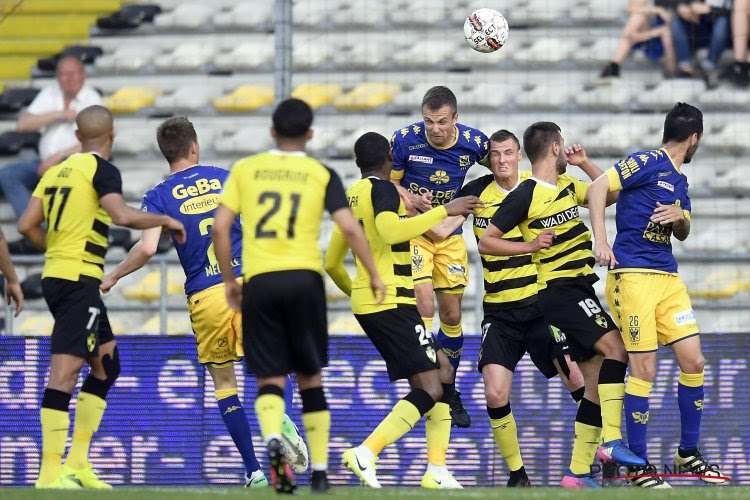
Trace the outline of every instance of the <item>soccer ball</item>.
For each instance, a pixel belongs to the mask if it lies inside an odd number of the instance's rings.
[[[469,15],[464,24],[464,32],[467,43],[474,50],[484,53],[488,53],[496,51],[505,45],[509,34],[509,29],[507,21],[498,11],[488,8],[481,8]]]

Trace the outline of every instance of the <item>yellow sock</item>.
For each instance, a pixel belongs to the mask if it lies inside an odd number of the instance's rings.
[[[233,396],[238,395],[238,391],[237,388],[231,388],[227,389],[215,389],[215,399],[218,401]]]
[[[80,391],[76,405],[74,429],[72,441],[65,463],[74,469],[82,469],[86,467],[88,463],[88,458],[89,448],[93,435],[98,429],[107,405],[105,400],[93,394]]]
[[[39,473],[38,484],[45,485],[53,482],[60,476],[62,468],[62,457],[64,453],[70,423],[68,412],[42,407],[40,413],[42,433],[42,453],[41,464]]]
[[[453,338],[462,336],[462,324],[460,323],[457,325],[448,325],[440,321],[440,328],[447,337],[451,337]]]
[[[256,398],[255,407],[256,414],[264,441],[268,442],[272,438],[280,438],[282,433],[282,420],[285,409],[285,403],[283,398],[275,394],[264,394]]]
[[[685,373],[680,370],[679,383],[685,386],[690,387],[699,387],[704,385],[704,373],[694,374],[689,374]]]
[[[441,402],[437,402],[432,409],[425,414],[425,419],[426,437],[428,452],[428,464],[433,465],[446,465],[446,454],[450,438],[452,420],[450,414],[450,409],[448,404]]]
[[[523,465],[517,433],[517,426],[512,412],[501,419],[490,419],[491,428],[495,441],[500,452],[505,460],[509,470],[514,471],[520,469]]]
[[[602,430],[604,443],[614,440],[622,439],[621,428],[625,387],[625,383],[609,383],[598,385],[598,390],[600,401],[602,420]]]
[[[432,333],[433,323],[433,319],[431,316],[430,318],[422,317],[425,327],[427,332]]]
[[[316,411],[303,413],[302,417],[309,447],[310,462],[313,470],[327,470],[331,416],[329,410]]]
[[[597,449],[601,442],[602,428],[593,426],[576,421],[575,424],[575,436],[571,461],[570,464],[570,469],[573,474],[590,474],[591,468]]]
[[[377,456],[382,450],[382,449],[396,441],[412,429],[421,416],[418,409],[410,402],[402,399],[394,406],[392,410],[366,439],[363,444],[368,448]]]

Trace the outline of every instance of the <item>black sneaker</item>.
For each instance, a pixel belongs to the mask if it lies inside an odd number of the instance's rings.
[[[510,477],[506,485],[508,487],[530,487],[531,485],[530,481],[525,471],[524,466],[522,468],[516,471],[510,471],[509,474]]]
[[[455,390],[449,401],[450,411],[452,422],[452,426],[463,428],[468,428],[471,424],[470,416],[464,407],[460,397],[460,392]]]
[[[665,489],[669,489],[672,487],[663,478],[658,475],[658,471],[654,465],[648,464],[645,466],[632,466],[628,467],[628,481],[635,486],[644,488]]]
[[[716,484],[725,482],[726,478],[722,476],[716,465],[711,465],[703,456],[698,449],[686,451],[678,449],[674,456],[674,462],[675,470],[680,472],[685,471],[700,477],[703,482],[710,484]]]
[[[600,75],[600,80],[605,80],[613,78],[619,78],[620,74],[620,69],[619,64],[614,62],[610,62],[607,66],[604,67]]]
[[[284,447],[279,440],[274,438],[269,441],[268,446],[268,453],[271,476],[271,482],[273,487],[277,493],[286,494],[293,494],[296,488],[296,481],[290,466],[286,460]]]
[[[310,485],[311,487],[311,492],[316,494],[319,493],[326,493],[330,489],[330,485],[328,481],[326,471],[313,471],[312,473]]]

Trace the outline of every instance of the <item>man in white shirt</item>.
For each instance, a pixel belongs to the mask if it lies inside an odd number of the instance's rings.
[[[86,76],[84,67],[80,60],[74,57],[64,57],[58,63],[56,73],[56,82],[42,90],[17,120],[17,130],[21,132],[41,132],[39,144],[39,159],[11,164],[0,169],[0,191],[11,204],[18,218],[22,214],[41,175],[50,167],[59,163],[72,154],[80,151],[80,144],[75,136],[75,119],[79,111],[89,106],[101,103],[101,97],[97,91],[84,83]]]

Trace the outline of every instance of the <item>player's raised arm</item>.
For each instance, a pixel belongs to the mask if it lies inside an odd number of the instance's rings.
[[[22,311],[24,307],[24,298],[22,290],[13,266],[10,256],[7,243],[2,230],[0,230],[0,271],[6,277],[5,292],[7,302],[10,306],[12,299],[16,304],[16,310],[14,316],[17,317]]]
[[[100,290],[104,293],[108,293],[113,286],[123,277],[128,275],[142,268],[156,252],[161,234],[161,228],[157,227],[143,230],[140,240],[132,247],[123,261],[118,264],[111,272],[104,276],[100,285]]]
[[[599,264],[613,269],[617,262],[614,253],[607,240],[605,220],[605,208],[608,197],[611,192],[610,185],[609,175],[604,175],[595,180],[589,187],[587,191],[587,197],[589,213],[595,248],[595,256]]]
[[[592,160],[588,158],[585,148],[580,144],[574,144],[565,149],[566,158],[569,164],[577,166],[593,181],[601,177],[604,173]],[[606,201],[606,207],[616,202],[619,192],[615,190],[607,192]],[[584,197],[584,205],[588,205],[588,198]]]
[[[327,249],[325,255],[324,267],[327,273],[342,292],[351,297],[352,285],[352,280],[344,265],[344,259],[349,250],[349,246],[341,231],[338,226],[335,226]]]
[[[168,216],[152,214],[135,209],[126,204],[121,194],[117,193],[109,193],[100,198],[101,205],[111,217],[113,222],[118,225],[135,229],[145,229],[163,226],[170,230],[174,235],[175,241],[181,244],[185,242],[185,231],[182,223]]]
[[[507,256],[520,255],[537,252],[542,249],[550,248],[555,236],[554,230],[546,230],[541,233],[531,242],[515,242],[501,238],[505,233],[491,223],[480,239],[478,246],[480,254],[499,256]]]

